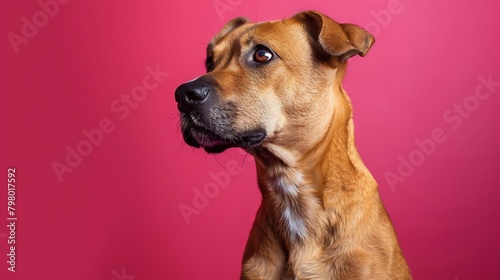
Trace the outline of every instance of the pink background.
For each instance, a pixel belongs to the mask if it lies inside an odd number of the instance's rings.
[[[234,149],[222,155],[212,156],[183,144],[173,94],[178,85],[203,73],[204,48],[211,37],[228,19],[243,15],[255,21],[279,19],[307,9],[317,9],[341,22],[350,22],[365,27],[376,35],[377,42],[365,58],[353,57],[344,85],[354,104],[357,143],[361,156],[380,184],[380,192],[397,230],[401,244],[415,279],[500,279],[498,264],[500,257],[500,144],[500,85],[483,86],[480,76],[500,83],[500,31],[499,3],[492,1],[373,0],[369,1],[272,1],[228,0],[206,1],[70,1],[45,18],[38,1],[2,1],[0,5],[0,70],[0,250],[0,279],[140,280],[153,279],[237,279],[243,250],[260,199],[252,158]],[[7,272],[7,169],[10,165],[17,168],[16,216],[16,273]],[[67,147],[89,153],[59,180],[52,166],[54,162],[66,163]],[[155,85],[127,115],[121,96],[139,92],[144,79]],[[95,131],[103,120],[115,129],[103,135],[89,151],[83,131]],[[16,47],[9,40],[10,31],[21,37],[25,18],[32,23],[34,14],[39,27]],[[147,66],[169,74],[156,80],[148,78]],[[200,208],[185,220],[179,209],[180,205]],[[211,192],[205,201],[197,196],[207,188]],[[231,180],[227,185],[218,181],[225,173]],[[400,181],[387,180],[386,176],[397,176]],[[242,168],[238,174],[230,173],[235,168]],[[433,131],[442,135],[432,140]],[[425,143],[423,151],[416,143]],[[462,115],[456,110],[464,105]]]

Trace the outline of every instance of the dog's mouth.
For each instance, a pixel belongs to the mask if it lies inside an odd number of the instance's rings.
[[[235,132],[231,130],[227,124],[218,126],[212,125],[202,125],[195,123],[192,119],[181,113],[181,120],[182,132],[184,140],[188,145],[198,148],[203,148],[208,153],[220,153],[232,147],[239,147],[243,148],[254,147],[260,144],[266,136],[264,129],[258,129],[242,132]]]

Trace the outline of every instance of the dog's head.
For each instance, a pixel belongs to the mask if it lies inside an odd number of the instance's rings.
[[[206,65],[207,73],[194,80],[179,86],[174,94],[181,114],[182,133],[187,144],[196,147],[203,147],[207,152],[217,153],[231,147],[241,147],[251,151],[257,148],[264,148],[271,151],[286,149],[304,152],[302,148],[309,147],[324,134],[335,112],[342,114],[351,114],[344,105],[349,106],[347,98],[343,96],[340,84],[343,76],[346,60],[355,55],[365,56],[374,41],[373,37],[363,29],[351,24],[340,24],[320,13],[313,11],[307,11],[284,20],[258,23],[250,23],[246,18],[236,18],[227,23],[222,29],[210,42],[207,49]]]

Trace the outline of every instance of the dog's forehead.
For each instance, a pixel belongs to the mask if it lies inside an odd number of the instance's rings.
[[[247,23],[237,28],[225,36],[220,40],[216,42],[212,49],[213,52],[218,53],[223,53],[232,48],[236,45],[242,48],[249,47],[259,44],[264,44],[272,48],[288,47],[287,48],[293,47],[293,42],[306,38],[302,27],[289,19],[279,21],[269,21],[257,23]]]
[[[231,32],[220,39],[214,42],[213,40],[211,43],[211,47],[208,48],[215,53],[224,53],[227,49],[231,48],[236,44],[241,44],[244,37],[249,38],[254,31],[256,24],[252,23],[248,23],[234,29]]]

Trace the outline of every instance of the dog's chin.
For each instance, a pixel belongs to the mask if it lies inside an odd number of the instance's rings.
[[[206,151],[206,152],[212,154],[216,154],[221,153],[228,149],[234,147],[228,144],[219,144],[217,145],[216,145],[208,147],[208,146],[202,148]]]
[[[266,137],[266,132],[262,129],[258,129],[237,133],[228,133],[223,135],[214,132],[205,128],[191,126],[183,129],[183,133],[184,139],[187,144],[196,148],[203,148],[207,153],[216,154],[221,153],[230,148],[237,147],[246,148],[258,146]]]

